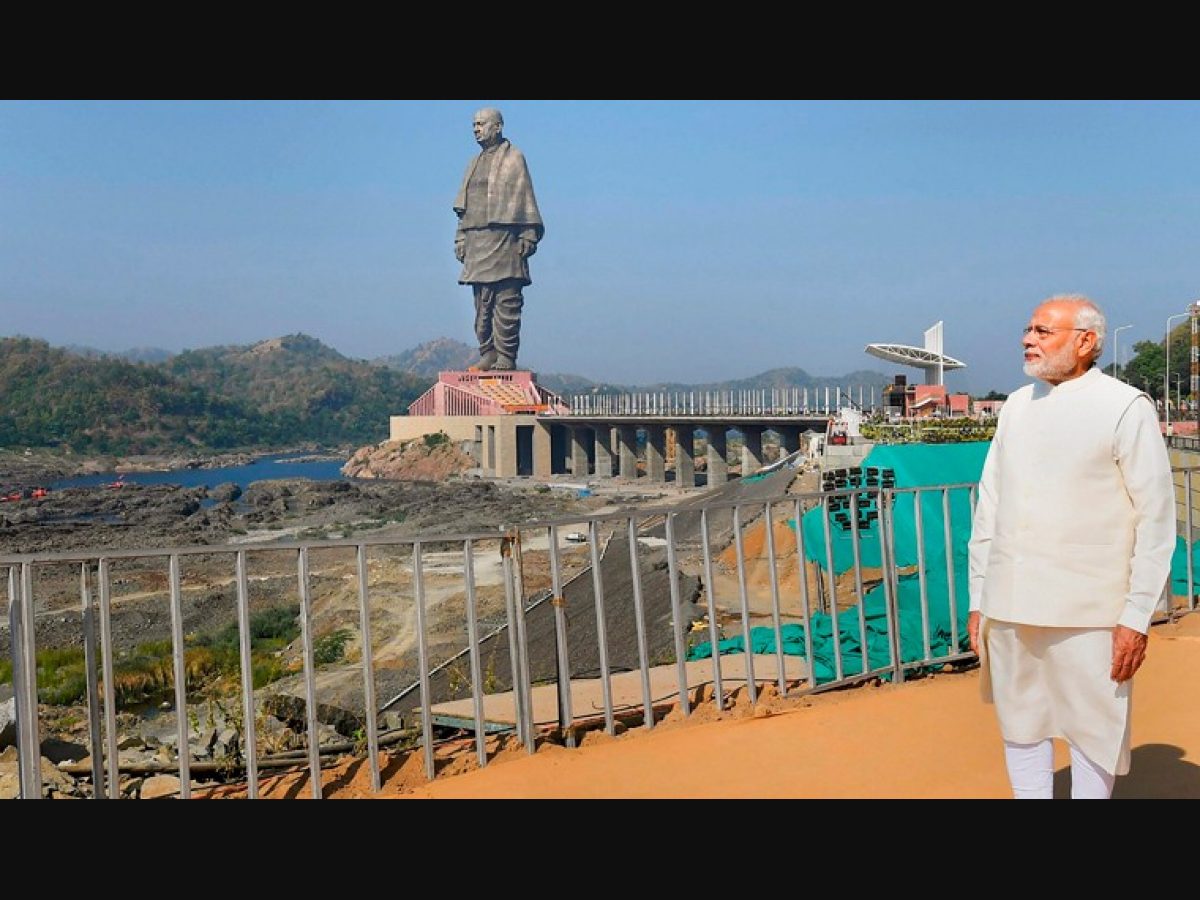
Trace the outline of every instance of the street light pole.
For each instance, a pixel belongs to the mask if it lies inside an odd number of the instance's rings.
[[[1166,413],[1166,431],[1168,436],[1172,435],[1171,422],[1170,389],[1171,349],[1171,322],[1190,318],[1191,313],[1184,313],[1169,317],[1167,321],[1165,353],[1166,357],[1166,370],[1164,398]]]
[[[1122,331],[1132,328],[1133,324],[1119,327],[1115,329],[1113,334],[1114,338],[1114,377],[1120,378],[1118,371],[1120,365],[1119,346],[1119,336]],[[1119,379],[1123,381],[1125,379]]]

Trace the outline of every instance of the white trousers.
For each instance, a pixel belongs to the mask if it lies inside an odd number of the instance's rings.
[[[1052,800],[1054,796],[1054,744],[1048,740],[1038,744],[1028,745],[1006,744],[1006,758],[1015,800]],[[1072,798],[1076,800],[1110,800],[1115,786],[1115,778],[1094,763],[1072,745]]]

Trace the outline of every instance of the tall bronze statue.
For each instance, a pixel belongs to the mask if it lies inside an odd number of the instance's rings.
[[[474,137],[483,150],[470,164],[454,207],[459,219],[456,241],[456,256],[465,266],[459,282],[473,287],[476,310],[476,332],[480,346],[480,360],[475,368],[481,371],[514,371],[520,345],[520,331],[525,287],[531,284],[528,261],[535,253],[545,231],[524,154],[503,136],[504,119],[499,109],[482,109],[474,118]]]

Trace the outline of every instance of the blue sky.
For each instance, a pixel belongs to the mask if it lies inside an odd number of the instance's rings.
[[[1011,390],[1023,382],[1018,334],[1033,305],[1054,292],[1086,292],[1105,305],[1127,351],[1138,340],[1162,340],[1167,319],[1200,297],[1200,103],[1181,101],[398,100],[394,101],[3,101],[0,112],[0,332],[114,350],[153,345],[174,351],[307,332],[354,358],[393,354],[440,336],[473,341],[471,292],[457,284],[452,203],[468,159],[477,151],[470,130],[473,111],[494,104],[506,113],[506,134],[527,154],[547,229],[527,293],[522,364],[622,383],[725,380],[789,365],[830,376],[861,368],[893,371],[862,353],[871,341],[920,343],[925,327],[945,319],[948,352],[971,365],[951,383],[970,391]]]

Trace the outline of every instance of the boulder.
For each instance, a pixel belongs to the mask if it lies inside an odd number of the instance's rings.
[[[175,798],[179,795],[181,788],[181,780],[176,776],[160,775],[146,779],[141,786],[140,796],[142,800]]]
[[[15,699],[10,696],[8,700],[0,701],[0,752],[9,747],[15,746],[16,740],[16,712]]]
[[[65,762],[76,763],[89,758],[89,749],[83,746],[65,741],[51,738],[43,741],[41,745],[41,753],[43,757],[55,764],[61,764]]]

